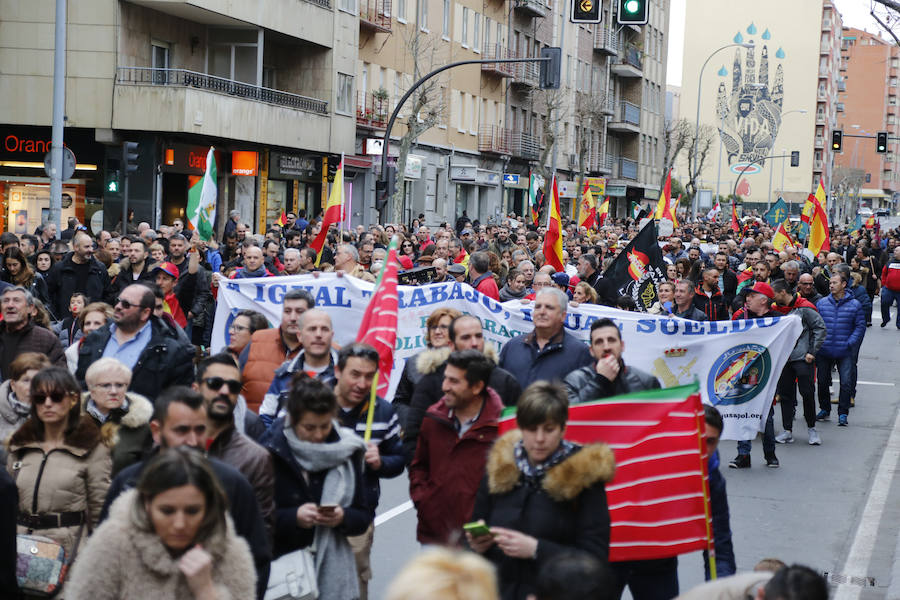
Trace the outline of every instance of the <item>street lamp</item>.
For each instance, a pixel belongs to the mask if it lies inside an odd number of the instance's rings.
[[[754,48],[754,44],[746,43],[733,43],[722,46],[711,53],[707,58],[701,67],[698,84],[695,137],[693,144],[692,155],[695,161],[697,160],[697,150],[699,135],[700,102],[702,85],[702,79],[704,70],[711,58],[721,51],[731,47]],[[692,218],[696,219],[697,214],[698,200],[697,190],[694,188],[694,196],[692,200]],[[689,167],[689,179],[691,176]],[[687,164],[690,166],[690,159]]]
[[[770,174],[769,189],[767,199],[767,213],[771,207],[772,185],[772,181],[774,168],[774,164],[770,164]],[[796,109],[781,113],[781,119],[783,120],[785,116],[793,113],[804,114],[808,112],[806,109]],[[777,137],[777,131],[775,137],[772,141],[773,150]],[[784,157],[782,157],[783,168],[782,171],[782,177],[784,172]],[[782,186],[782,194],[783,192],[783,184]]]

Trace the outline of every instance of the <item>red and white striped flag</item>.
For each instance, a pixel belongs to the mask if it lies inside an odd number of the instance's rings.
[[[671,557],[697,550],[713,549],[708,499],[708,479],[704,413],[697,384],[619,396],[593,402],[570,406],[565,439],[581,443],[606,442],[616,455],[616,475],[606,488],[611,524],[610,561],[642,560]],[[516,427],[514,414],[500,421],[500,434]]]
[[[393,237],[389,246],[387,258],[380,274],[373,294],[366,308],[358,333],[356,341],[366,343],[374,347],[379,353],[379,365],[377,394],[384,398],[387,394],[393,362],[393,353],[397,335],[398,313],[398,275],[397,238]]]

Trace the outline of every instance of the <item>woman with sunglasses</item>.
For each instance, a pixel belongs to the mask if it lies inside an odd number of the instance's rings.
[[[103,442],[110,450],[112,462],[112,477],[124,468],[141,460],[146,452],[153,445],[149,424],[153,411],[153,404],[145,397],[127,390],[131,382],[132,370],[115,358],[105,357],[97,360],[87,369],[85,377],[88,391],[82,394],[82,407],[100,429]]]
[[[400,256],[407,256],[415,263],[417,259],[417,255],[413,241],[410,239],[403,239],[400,243]]]
[[[80,389],[76,380],[66,368],[48,367],[37,372],[32,379],[30,389],[31,409],[29,419],[10,437],[7,467],[15,481],[18,491],[18,533],[36,535],[50,538],[63,546],[68,560],[72,560],[80,543],[96,526],[110,481],[111,460],[108,448],[102,443],[100,430],[90,417],[81,413]]]

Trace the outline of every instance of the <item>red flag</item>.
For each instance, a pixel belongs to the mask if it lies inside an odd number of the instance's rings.
[[[366,343],[374,347],[379,353],[378,395],[385,397],[389,388],[393,359],[393,354],[397,335],[398,313],[398,274],[397,237],[391,241],[388,251],[388,256],[372,296],[366,308],[358,333],[356,341]]]
[[[557,272],[565,272],[562,262],[562,237],[561,233],[562,229],[560,213],[560,201],[555,174],[552,181],[552,197],[548,212],[548,220],[547,231],[544,237],[543,248],[543,252],[546,263],[554,267]]]
[[[616,475],[606,488],[611,522],[610,561],[643,560],[670,557],[693,551],[708,549],[711,543],[708,503],[709,496],[706,446],[704,438],[704,411],[696,384],[620,396],[589,403],[570,406],[565,439],[582,443],[606,442],[615,453]],[[500,421],[500,433],[516,428],[514,415]]]
[[[327,204],[322,219],[321,228],[319,233],[313,241],[309,244],[317,253],[316,265],[318,268],[321,258],[323,249],[326,242],[329,229],[334,224],[340,223],[343,215],[343,204],[344,200],[343,181],[343,156],[334,175],[334,180]]]
[[[736,209],[736,204],[734,200],[732,203],[732,210],[731,229],[735,232],[740,232],[740,226]]]
[[[280,216],[278,220],[275,221],[275,224],[277,224],[282,227],[286,224],[286,215],[284,211],[282,211]]]

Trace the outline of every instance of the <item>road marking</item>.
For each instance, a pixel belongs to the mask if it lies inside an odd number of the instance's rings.
[[[896,384],[892,382],[879,382],[858,380],[857,383],[859,385],[864,385],[885,386],[895,386]],[[833,379],[831,383],[840,383],[840,379]]]
[[[411,500],[394,507],[376,517],[374,523],[376,527],[413,508],[413,504]]]
[[[868,576],[867,570],[870,564],[878,531],[895,471],[900,460],[900,411],[898,411],[891,433],[879,464],[852,544],[842,572],[848,576]],[[837,587],[833,600],[849,600],[858,599],[862,590],[860,587],[842,584]]]

